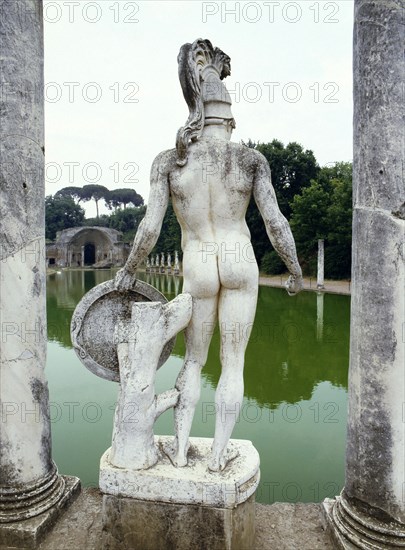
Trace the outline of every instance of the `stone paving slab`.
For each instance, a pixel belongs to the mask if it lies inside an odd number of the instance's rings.
[[[321,519],[321,508],[319,504],[303,504],[276,503],[271,505],[256,504],[256,539],[254,548],[248,550],[330,550],[334,548],[328,536],[322,528]],[[101,536],[101,517],[102,495],[98,489],[86,488],[78,498],[65,513],[55,528],[39,546],[39,550],[100,550]]]
[[[255,550],[333,550],[334,546],[322,526],[321,519],[321,505],[313,503],[277,503],[270,505],[256,504],[256,539]]]

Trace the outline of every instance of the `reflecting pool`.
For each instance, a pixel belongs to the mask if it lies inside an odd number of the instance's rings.
[[[246,354],[245,371],[245,397],[232,438],[251,439],[261,456],[261,481],[257,494],[257,501],[267,503],[278,501],[293,502],[315,502],[338,494],[344,484],[344,466],[349,338],[350,299],[346,296],[305,292],[290,298],[283,289],[260,287],[256,316]],[[47,297],[48,327],[48,354],[47,373],[50,391],[54,459],[61,473],[80,476],[84,486],[98,486],[98,460],[111,442],[112,424],[118,385],[96,377],[81,364],[71,346],[69,331],[71,317],[76,304],[90,288],[113,277],[115,270],[78,271],[56,273],[48,276]],[[204,369],[201,399],[196,411],[191,435],[213,437],[215,408],[214,393],[220,375],[219,354],[219,332],[215,330],[207,363]],[[174,386],[185,353],[184,338],[180,333],[170,358],[158,372],[156,386],[157,393]],[[182,279],[171,275],[141,275],[139,276],[172,299],[181,291]],[[170,409],[160,417],[155,426],[155,434],[173,434],[173,413]],[[235,337],[244,337],[244,327],[235,332]]]

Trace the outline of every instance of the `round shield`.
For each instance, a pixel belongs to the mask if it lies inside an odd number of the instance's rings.
[[[71,326],[71,338],[74,349],[80,360],[89,370],[98,376],[107,380],[120,382],[118,357],[114,337],[115,324],[119,321],[131,321],[132,306],[133,302],[167,302],[165,296],[152,286],[138,279],[131,290],[117,290],[114,285],[114,279],[100,284],[90,290],[77,305],[72,317]],[[165,345],[160,357],[158,368],[168,359],[175,343],[175,337]]]

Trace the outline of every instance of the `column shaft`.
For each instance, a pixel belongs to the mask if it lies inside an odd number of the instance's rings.
[[[404,477],[405,471],[405,426],[402,415],[402,408],[405,401],[405,368],[403,335],[404,309],[404,215],[405,189],[403,176],[404,156],[404,115],[403,92],[404,67],[403,56],[404,24],[404,7],[400,0],[355,0],[354,53],[354,159],[353,190],[354,194],[352,296],[349,390],[349,411],[345,492],[347,496],[382,510],[399,521],[405,523]]]
[[[46,324],[46,272],[44,230],[44,133],[43,70],[43,31],[42,2],[38,0],[1,0],[0,34],[1,38],[1,82],[0,197],[0,227],[1,235],[0,266],[0,309],[2,333],[0,379],[0,523],[30,517],[52,506],[63,494],[64,480],[57,475],[56,468],[51,459],[51,441],[47,382],[44,373],[47,341]]]
[[[403,175],[405,126],[404,119],[403,86],[405,73],[403,46],[405,33],[403,0],[355,0],[354,49],[354,104],[353,239],[351,325],[349,384],[349,400],[345,488],[335,504],[325,503],[335,538],[343,548],[366,548],[405,547],[405,426],[402,407],[405,402],[404,301],[405,272],[404,268],[405,190]]]

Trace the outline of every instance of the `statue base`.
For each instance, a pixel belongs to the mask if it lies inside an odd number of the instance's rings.
[[[188,467],[175,468],[164,453],[155,467],[145,470],[132,470],[114,467],[108,460],[109,450],[104,453],[100,466],[100,488],[105,494],[103,498],[103,550],[139,548],[158,550],[174,549],[179,550],[207,548],[211,550],[236,550],[254,547],[255,519],[255,504],[254,495],[260,479],[259,456],[251,441],[231,440],[230,446],[237,455],[222,472],[212,472],[207,469],[213,439],[199,438],[190,438],[190,449],[188,455]],[[173,438],[166,436],[154,437],[158,446],[161,450]]]
[[[66,508],[70,505],[79,494],[81,489],[80,481],[78,478],[69,476],[61,476],[64,482],[64,487],[63,492],[57,502],[41,513],[35,516],[6,523],[0,523],[0,547],[24,548],[25,549],[37,547],[40,541],[52,528]]]

